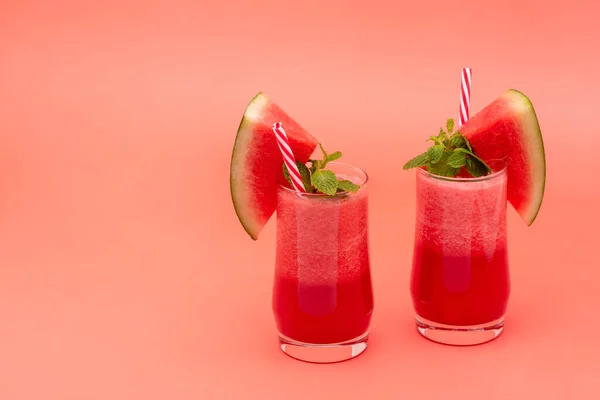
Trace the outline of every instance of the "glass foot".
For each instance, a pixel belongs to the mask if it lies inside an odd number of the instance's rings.
[[[422,336],[435,342],[451,345],[464,346],[481,344],[492,340],[496,338],[502,333],[504,326],[504,316],[498,319],[485,324],[466,326],[458,326],[441,324],[433,322],[416,315],[416,321],[417,329]]]
[[[357,338],[345,342],[329,344],[315,344],[299,342],[291,339],[279,333],[280,348],[284,353],[293,358],[303,361],[315,363],[333,363],[348,360],[356,357],[364,352],[367,347],[368,335],[368,331],[366,333]]]

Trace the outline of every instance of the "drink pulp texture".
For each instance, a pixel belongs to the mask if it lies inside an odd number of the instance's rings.
[[[277,245],[273,297],[273,308],[279,332],[289,338],[300,342],[317,344],[340,343],[357,337],[368,331],[373,305],[368,246],[368,195],[365,187],[357,192],[344,197],[305,196],[283,189],[279,189],[277,211]]]
[[[456,181],[435,178],[421,171],[417,171],[417,210],[411,286],[412,299],[416,313],[421,317],[433,322],[447,325],[466,326],[485,324],[500,318],[505,314],[510,290],[506,234],[506,172],[500,172],[485,180]]]

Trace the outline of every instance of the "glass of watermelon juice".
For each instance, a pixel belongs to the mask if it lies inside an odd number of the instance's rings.
[[[475,178],[445,177],[432,174],[421,168],[417,169],[417,207],[413,261],[410,286],[418,331],[425,337],[437,342],[456,345],[469,345],[482,343],[494,339],[502,332],[510,289],[507,249],[506,217],[507,201],[507,171],[505,162],[489,163],[494,172],[486,176]]]
[[[340,178],[349,180],[362,186],[354,193],[341,193],[331,196],[315,193],[299,193],[280,185],[278,190],[277,203],[277,235],[276,258],[272,305],[278,331],[281,349],[292,357],[309,362],[336,362],[352,358],[362,353],[366,348],[370,322],[373,309],[373,299],[369,257],[368,220],[368,190],[366,173],[358,168],[338,162],[328,164],[328,168]]]

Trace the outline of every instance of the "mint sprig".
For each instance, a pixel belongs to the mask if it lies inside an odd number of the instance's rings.
[[[296,161],[305,189],[307,193],[321,193],[332,197],[338,193],[349,192],[354,192],[358,190],[360,186],[348,180],[338,178],[334,172],[325,168],[329,162],[335,161],[342,157],[342,153],[338,151],[328,154],[319,142],[319,146],[323,154],[323,158],[319,160],[313,159],[308,160],[311,164],[310,168],[300,162]],[[293,186],[287,167],[284,162],[282,166],[285,179]]]
[[[476,156],[467,138],[458,131],[453,132],[454,126],[454,120],[451,118],[446,121],[446,131],[441,127],[438,136],[430,136],[429,140],[434,143],[427,151],[414,157],[403,165],[404,170],[422,167],[426,167],[427,171],[433,174],[448,177],[454,177],[459,174],[463,167],[468,173],[474,177],[485,176],[493,171],[481,158]]]
[[[338,187],[338,181],[337,177],[333,171],[327,170],[319,170],[311,175],[311,183],[314,188],[323,193],[332,196],[336,194]]]
[[[348,180],[339,180],[338,182],[338,186],[337,191],[340,192],[353,192],[357,191],[360,187],[360,186]]]

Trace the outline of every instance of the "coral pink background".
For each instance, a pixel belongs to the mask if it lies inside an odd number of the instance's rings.
[[[295,1],[124,1],[4,1],[0,3],[0,399],[298,399],[313,398],[418,399],[591,398],[598,397],[600,278],[598,238],[600,192],[598,175],[600,71],[598,13],[596,2],[502,1]],[[360,165],[371,174],[371,254],[376,303],[369,350],[354,361],[332,365],[311,365],[286,358],[277,347],[270,303],[274,249],[274,224],[270,222],[257,243],[248,238],[236,219],[229,197],[228,172],[232,143],[245,105],[259,91],[264,91],[329,148],[343,150],[345,161]],[[478,347],[460,348],[437,345],[419,337],[413,325],[408,287],[414,216],[414,174],[400,171],[401,162],[425,147],[424,141],[449,116],[458,116],[460,68],[464,65],[473,68],[472,110],[477,110],[511,87],[524,91],[534,102],[543,129],[548,161],[547,192],[539,218],[530,229],[509,209],[510,256],[513,288],[505,334],[497,341]]]

